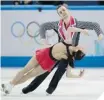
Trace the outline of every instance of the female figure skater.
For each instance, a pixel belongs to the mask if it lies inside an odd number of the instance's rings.
[[[45,73],[47,71],[51,71],[51,70],[56,62],[57,61],[61,60],[62,58],[64,59],[68,59],[69,63],[69,67],[68,65],[67,70],[66,76],[69,77],[74,75],[71,74],[71,68],[75,67],[74,66],[72,62],[73,62],[73,59],[78,60],[82,59],[84,55],[83,50],[79,47],[75,47],[71,45],[72,41],[71,42],[70,34],[68,33],[66,33],[66,40],[65,38],[64,42],[60,42],[52,46],[48,45],[45,45],[47,46],[39,50],[37,50],[35,55],[34,55],[23,69],[17,73],[17,75],[13,78],[12,82],[11,80],[8,84],[3,84],[1,85],[2,89],[5,94],[9,94],[14,86],[22,83],[35,76],[39,76],[41,74]],[[74,27],[69,27],[69,32],[75,32],[77,31],[82,32],[86,34],[87,32],[85,30],[76,28]],[[80,71],[80,74],[77,76],[76,77],[81,77],[84,71]],[[75,78],[75,74],[74,76]]]

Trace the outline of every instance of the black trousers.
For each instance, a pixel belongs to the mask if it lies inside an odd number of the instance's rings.
[[[58,84],[60,80],[64,74],[66,70],[66,68],[68,64],[68,60],[63,59],[59,62],[57,62],[52,70],[57,66],[58,67],[49,85],[46,91],[47,93],[52,94],[55,90],[56,89]],[[45,72],[45,73],[37,77],[26,87],[22,89],[22,92],[26,94],[27,93],[34,91],[44,80],[50,73],[51,72]]]

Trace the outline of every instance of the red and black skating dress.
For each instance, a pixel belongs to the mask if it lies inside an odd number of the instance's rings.
[[[50,73],[51,70],[54,66],[56,62],[57,61],[59,61],[53,57],[52,54],[52,50],[53,46],[48,48],[37,50],[36,53],[36,58],[41,67],[45,70],[48,70]],[[61,42],[66,46],[66,48],[68,55],[69,56],[70,56],[69,49],[68,51],[68,46],[71,46],[71,44],[66,44],[65,42]],[[68,58],[72,58],[72,57],[68,57]]]
[[[48,48],[37,50],[36,53],[36,58],[41,67],[45,70],[48,70],[50,72],[57,60],[52,56],[52,52],[51,52],[53,47],[54,46]]]

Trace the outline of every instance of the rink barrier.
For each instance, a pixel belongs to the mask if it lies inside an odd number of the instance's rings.
[[[25,66],[27,62],[28,62],[31,57],[29,56],[24,56],[26,57],[20,56],[11,56],[13,57],[9,56],[2,56],[1,59],[1,67],[21,67]],[[100,68],[98,67],[104,68],[104,56],[95,56],[97,57],[93,56],[88,56],[84,57],[82,60],[78,61],[75,61],[75,66],[78,67],[86,67],[91,68],[89,67],[93,68],[91,67],[96,67]]]
[[[51,5],[24,5],[26,6],[22,5],[1,5],[1,10],[39,10],[40,7],[42,10],[56,10],[57,6]],[[73,10],[104,10],[104,6],[68,6],[68,9]]]
[[[31,57],[29,56],[24,56],[26,57],[20,56],[1,56],[0,61],[1,67],[21,67],[25,66],[27,62],[28,62]],[[92,57],[93,56],[89,57],[86,57],[84,58],[80,61],[75,61],[75,66],[78,67],[87,67],[92,68],[92,67],[96,68],[94,67],[100,68],[98,67],[104,68],[104,56],[98,56],[94,57],[96,56]],[[26,6],[20,5],[1,5],[1,10],[7,11],[8,10],[38,10],[41,6],[42,10],[56,10],[56,6],[50,5],[49,6],[47,5],[48,6],[43,5],[45,6],[41,5],[24,5]],[[68,8],[72,10],[104,10],[104,6],[69,6]]]

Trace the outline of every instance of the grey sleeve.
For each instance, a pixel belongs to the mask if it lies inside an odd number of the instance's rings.
[[[43,39],[47,38],[46,37],[46,31],[49,30],[53,29],[54,30],[58,30],[58,21],[54,21],[56,22],[47,22],[41,25],[39,31],[40,37]]]
[[[77,21],[76,19],[76,26],[77,28],[81,28],[85,29],[83,28],[90,30],[94,30],[95,31],[97,35],[102,34],[100,33],[104,34],[101,28],[100,29],[100,25],[96,22],[83,21]]]

